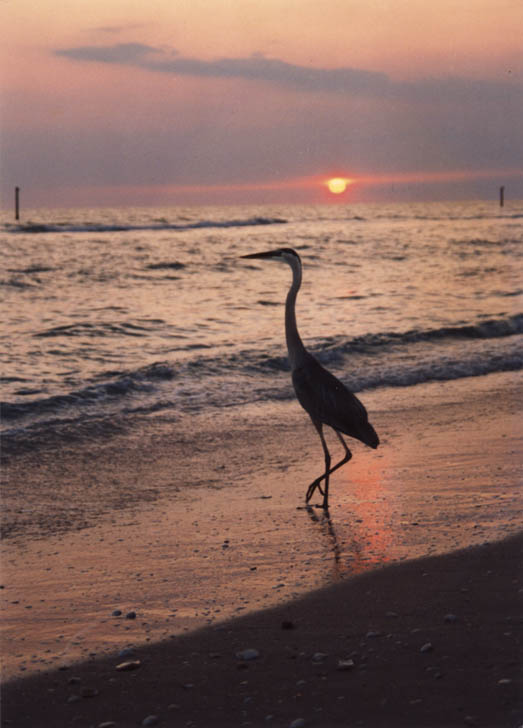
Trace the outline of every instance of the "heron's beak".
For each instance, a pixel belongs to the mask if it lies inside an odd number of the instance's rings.
[[[279,257],[279,251],[266,251],[263,252],[248,254],[240,256],[242,258],[259,258],[257,259],[272,258]]]

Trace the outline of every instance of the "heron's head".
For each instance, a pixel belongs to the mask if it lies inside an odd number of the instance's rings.
[[[280,260],[288,263],[292,267],[296,265],[296,263],[301,263],[300,257],[296,251],[290,248],[278,248],[278,249],[262,252],[249,254],[241,256],[241,258],[260,259]]]

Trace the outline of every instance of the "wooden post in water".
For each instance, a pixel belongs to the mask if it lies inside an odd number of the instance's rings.
[[[499,203],[500,207],[503,207],[504,205],[504,193],[505,187],[503,186],[501,186],[499,190]]]
[[[20,189],[17,185],[15,188],[15,219],[19,221],[19,197]]]

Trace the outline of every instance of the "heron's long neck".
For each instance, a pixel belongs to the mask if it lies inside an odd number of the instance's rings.
[[[285,323],[286,339],[290,364],[293,370],[299,366],[306,352],[297,329],[295,309],[296,299],[298,291],[301,285],[301,263],[297,260],[291,264],[293,275],[293,281],[286,298],[285,317]]]

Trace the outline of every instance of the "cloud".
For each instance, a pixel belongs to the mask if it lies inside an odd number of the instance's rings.
[[[95,62],[147,67],[147,59],[154,50],[149,46],[138,43],[125,43],[108,46],[82,46],[75,48],[54,51],[56,55],[61,56],[80,61]]]
[[[347,67],[330,69],[301,66],[276,59],[268,58],[261,54],[255,54],[246,58],[223,58],[210,61],[180,56],[175,50],[167,51],[139,43],[125,43],[105,46],[81,46],[73,48],[56,50],[55,54],[72,60],[127,65],[155,72],[202,77],[233,78],[274,83],[293,87],[300,90],[313,92],[385,93],[391,83],[386,74]]]
[[[124,65],[158,73],[208,78],[240,79],[270,83],[305,92],[328,93],[347,95],[356,95],[418,103],[446,103],[469,104],[499,103],[504,105],[511,99],[523,99],[523,86],[518,82],[495,81],[457,77],[427,78],[411,81],[394,81],[385,73],[350,67],[328,68],[297,65],[258,53],[245,58],[222,58],[211,61],[181,56],[175,49],[166,50],[137,42],[108,45],[84,46],[56,50],[54,54],[76,61]]]

